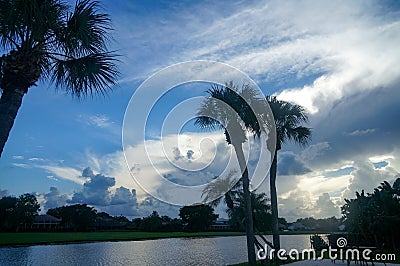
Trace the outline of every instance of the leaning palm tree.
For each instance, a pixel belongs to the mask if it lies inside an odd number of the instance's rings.
[[[285,142],[292,141],[301,145],[306,145],[311,139],[311,129],[300,125],[303,123],[308,122],[308,117],[304,108],[299,105],[279,100],[273,96],[269,96],[267,99],[273,114],[275,120],[276,134],[276,140],[275,155],[274,155],[270,171],[270,184],[271,198],[272,220],[273,244],[275,251],[280,249],[278,214],[277,193],[276,188],[277,166],[277,153]],[[277,258],[275,255],[275,261],[277,264]]]
[[[260,106],[265,102],[264,99],[258,97],[257,93],[254,89],[247,85],[243,85],[240,89],[231,82],[224,86],[214,85],[208,91],[209,96],[202,104],[197,114],[197,118],[194,124],[206,129],[214,129],[216,128],[223,129],[227,143],[233,146],[238,160],[241,173],[241,180],[243,188],[243,195],[245,203],[245,225],[247,242],[248,260],[250,265],[255,265],[256,260],[255,255],[253,224],[248,172],[247,166],[242,146],[243,143],[247,140],[246,133],[251,133],[258,137],[264,130],[260,122],[260,117],[250,108],[249,104]]]
[[[238,196],[239,193],[241,193],[240,188],[242,184],[240,179],[233,178],[237,171],[231,170],[226,177],[220,177],[216,176],[213,181],[208,184],[204,189],[202,193],[203,201],[204,203],[208,203],[211,207],[216,207],[220,204],[221,200],[225,203],[228,209],[233,209],[235,200]]]
[[[31,87],[36,85],[39,79],[50,80],[56,87],[63,88],[69,93],[78,97],[90,94],[103,93],[115,84],[118,73],[115,63],[115,55],[107,49],[108,32],[111,28],[108,15],[100,12],[98,2],[87,0],[78,0],[73,8],[69,6],[62,0],[0,0],[0,44],[5,52],[0,58],[0,88],[2,92],[0,102],[0,157],[22,102],[23,97]]]

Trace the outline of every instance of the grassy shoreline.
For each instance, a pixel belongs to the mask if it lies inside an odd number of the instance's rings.
[[[23,246],[38,245],[57,244],[80,243],[110,241],[130,241],[149,240],[165,238],[197,237],[212,237],[235,236],[245,235],[245,232],[196,232],[192,233],[186,232],[147,232],[125,231],[109,231],[105,232],[31,232],[9,233],[0,233],[0,247],[8,247]],[[299,231],[294,232],[281,232],[281,235],[313,234],[316,232]],[[265,235],[270,235],[270,232],[265,232]],[[317,232],[324,235],[327,232]]]

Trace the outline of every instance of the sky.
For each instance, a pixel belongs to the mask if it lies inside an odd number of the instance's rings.
[[[125,112],[132,97],[142,82],[164,68],[174,64],[194,60],[212,60],[230,65],[245,73],[256,82],[264,95],[276,95],[279,99],[302,105],[309,114],[309,125],[313,132],[311,144],[303,148],[289,142],[278,154],[278,174],[277,185],[280,216],[292,222],[298,218],[312,216],[319,218],[339,216],[345,198],[353,198],[356,191],[370,192],[384,180],[392,182],[400,175],[400,130],[399,117],[400,81],[400,5],[395,1],[220,1],[116,1],[100,1],[112,20],[113,29],[110,49],[118,51],[120,75],[118,82],[107,95],[84,99],[75,99],[43,81],[31,88],[25,97],[0,161],[0,196],[35,192],[44,210],[65,204],[87,203],[112,215],[145,216],[156,210],[163,215],[178,216],[179,207],[162,202],[148,194],[134,181],[131,175],[153,180],[154,168],[161,169],[160,173],[164,178],[181,185],[197,185],[206,183],[226,169],[233,151],[226,143],[222,131],[206,132],[196,129],[191,119],[172,132],[168,131],[160,138],[161,127],[175,107],[194,97],[203,97],[210,84],[198,82],[175,87],[160,97],[153,107],[147,121],[145,141],[132,142],[128,147],[123,147],[122,136]],[[174,193],[155,181],[147,192],[166,195]],[[134,113],[129,116],[133,136],[143,128],[139,126],[135,129]],[[207,165],[198,171],[185,171],[179,164],[186,166]],[[255,190],[269,194],[268,179]],[[176,113],[176,119],[187,117],[184,104]],[[249,171],[258,162],[249,153]],[[124,149],[131,161],[129,170],[125,160]],[[217,210],[223,218],[225,206],[218,206]],[[150,163],[144,159],[147,153],[152,155]],[[251,145],[257,148],[258,142],[253,139]],[[141,104],[136,104],[133,110],[140,110]]]

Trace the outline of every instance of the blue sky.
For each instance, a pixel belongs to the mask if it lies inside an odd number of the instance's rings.
[[[310,125],[313,129],[313,140],[310,146],[302,148],[289,144],[279,154],[280,175],[278,179],[280,214],[290,220],[311,215],[322,217],[337,215],[345,197],[352,197],[355,191],[363,189],[369,191],[383,180],[393,181],[400,171],[399,115],[400,53],[398,46],[400,38],[399,4],[395,1],[224,1],[216,3],[212,1],[161,1],[101,1],[113,22],[111,49],[116,49],[120,55],[121,78],[108,96],[77,100],[43,82],[29,91],[24,100],[0,161],[0,194],[16,195],[27,192],[36,192],[44,208],[68,202],[90,201],[96,208],[108,211],[112,214],[135,216],[147,215],[153,208],[166,215],[177,216],[177,208],[157,201],[142,191],[129,175],[122,151],[121,134],[125,110],[134,91],[146,78],[167,66],[189,60],[213,60],[230,64],[246,73],[257,82],[265,95],[276,94],[280,99],[302,104],[310,114]],[[193,84],[194,89],[176,88],[159,101],[148,125],[156,131],[166,112],[175,104],[184,99],[203,94],[207,86]],[[166,168],[169,174],[180,181],[190,179],[207,180],[221,169],[215,167],[188,177],[184,172]],[[184,156],[190,148],[197,154],[196,146],[206,133],[198,132],[189,124],[186,131],[191,140],[177,150]],[[138,155],[137,168],[144,177],[148,166],[140,158],[143,147],[137,145],[129,151]],[[230,147],[224,147],[222,132],[207,133],[226,153]],[[150,151],[157,155],[157,137],[148,142]],[[258,189],[268,193],[268,185],[264,184]],[[165,167],[165,158],[154,163]],[[226,159],[217,156],[216,165]],[[88,166],[94,171],[82,172]],[[165,141],[177,137],[172,134]],[[211,148],[206,145],[204,153]],[[163,190],[155,185],[154,189]]]

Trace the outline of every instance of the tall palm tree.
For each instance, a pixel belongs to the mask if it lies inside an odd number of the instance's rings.
[[[281,149],[283,144],[289,141],[293,141],[301,145],[306,145],[311,139],[311,129],[303,126],[301,124],[308,122],[308,116],[304,108],[299,105],[279,100],[273,96],[268,96],[267,99],[273,114],[275,120],[276,134],[276,143],[275,152],[270,171],[270,184],[271,198],[272,220],[273,244],[275,251],[280,249],[278,214],[278,209],[276,185],[277,169],[277,152]],[[276,255],[275,257],[275,262],[278,263]]]
[[[0,157],[22,102],[23,97],[31,87],[36,85],[39,79],[49,80],[55,85],[78,97],[90,94],[103,93],[115,83],[118,73],[115,63],[115,55],[107,49],[108,32],[111,28],[108,15],[100,12],[98,2],[87,0],[78,0],[73,8],[69,7],[63,0],[0,0],[0,44],[5,52],[0,58],[0,88],[2,92],[0,103]]]
[[[208,91],[209,96],[202,104],[197,114],[196,124],[202,128],[209,129],[219,128],[224,130],[227,143],[234,147],[242,176],[241,179],[245,204],[245,222],[249,265],[255,265],[256,260],[255,255],[253,224],[248,172],[247,166],[242,146],[243,143],[247,140],[246,133],[251,133],[258,137],[263,131],[263,126],[258,122],[260,118],[257,114],[252,111],[249,104],[262,106],[264,99],[257,97],[257,93],[254,89],[247,85],[242,86],[240,89],[231,82],[224,86],[214,85]]]

